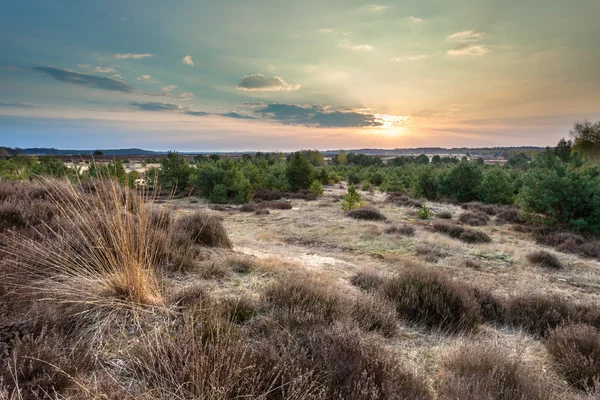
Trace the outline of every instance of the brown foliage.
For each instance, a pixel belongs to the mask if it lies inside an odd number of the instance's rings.
[[[478,211],[480,212],[464,212],[459,216],[458,221],[464,224],[472,226],[484,226],[488,224],[489,218],[488,214]]]
[[[537,252],[530,253],[526,256],[529,261],[534,264],[545,268],[554,269],[560,269],[564,268],[563,264],[560,261],[556,256],[546,251],[535,251]]]
[[[370,206],[366,206],[364,207],[351,210],[346,213],[347,216],[355,219],[364,220],[370,220],[381,221],[387,219],[377,208]]]

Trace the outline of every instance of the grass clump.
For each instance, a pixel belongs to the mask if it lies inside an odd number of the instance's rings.
[[[387,234],[401,236],[414,236],[416,229],[413,227],[409,225],[403,224],[401,225],[394,225],[390,227],[386,228],[384,232]]]
[[[363,290],[368,291],[373,291],[378,290],[382,286],[385,281],[383,277],[378,274],[372,272],[366,271],[358,271],[350,280],[351,284],[358,287]]]
[[[440,219],[450,220],[454,217],[453,216],[452,212],[448,211],[444,211],[437,214],[435,215]]]
[[[384,336],[389,337],[394,335],[396,331],[397,320],[395,306],[393,303],[378,295],[364,294],[357,298],[352,305],[350,315],[357,323],[360,328],[365,331],[374,331],[378,332]]]
[[[351,218],[362,220],[367,220],[382,221],[387,219],[377,208],[370,206],[365,206],[365,207],[353,209],[347,212],[347,216]]]
[[[221,221],[221,219],[216,216],[201,212],[197,212],[191,215],[183,217],[177,221],[178,228],[187,234],[195,244],[211,247],[232,248],[233,246]]]
[[[461,223],[472,226],[483,226],[487,225],[489,221],[489,215],[483,212],[465,212],[460,215],[458,219]]]
[[[557,366],[558,370],[568,383],[578,389],[588,391],[599,391],[597,386],[600,382],[600,329],[584,324],[575,324],[560,327],[551,333],[546,343],[546,348],[553,359]]]
[[[546,251],[537,251],[532,253],[527,254],[526,258],[533,264],[546,268],[551,269],[563,269],[564,267],[558,258],[554,255]]]
[[[543,400],[552,398],[551,388],[545,383],[543,378],[526,365],[519,357],[511,357],[506,350],[496,346],[487,344],[468,344],[458,348],[445,358],[442,365],[442,377],[437,385],[442,398],[468,400],[479,400],[483,399],[496,400]]]
[[[484,232],[466,228],[460,225],[453,223],[443,221],[445,222],[434,222],[433,226],[433,230],[436,232],[441,233],[464,242],[472,244],[485,243],[491,242],[491,238]]]
[[[384,296],[395,303],[397,312],[400,318],[426,327],[430,329],[443,331],[449,333],[474,331],[481,321],[478,310],[478,305],[470,289],[462,284],[453,281],[446,276],[432,269],[421,269],[411,268],[385,281],[381,289]]]

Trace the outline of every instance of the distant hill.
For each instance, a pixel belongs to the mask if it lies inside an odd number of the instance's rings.
[[[67,149],[66,150],[51,148],[28,148],[24,149],[9,149],[19,154],[30,155],[50,155],[59,156],[82,155],[88,155],[92,154],[97,150],[87,150],[75,149],[71,150]],[[128,148],[126,149],[100,149],[100,150],[104,156],[142,155],[155,155],[166,154],[166,152],[158,152],[140,149],[138,148]]]

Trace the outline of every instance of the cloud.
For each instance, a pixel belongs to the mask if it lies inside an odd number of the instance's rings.
[[[76,65],[82,69],[88,69],[92,67],[92,65],[90,64],[78,64]]]
[[[133,102],[132,105],[138,108],[143,111],[179,111],[185,109],[181,105],[163,102],[151,102],[143,103]]]
[[[456,32],[448,36],[448,39],[457,41],[465,43],[470,42],[475,42],[480,40],[485,37],[485,33],[477,32],[473,30],[467,30],[465,31]]]
[[[484,45],[480,45],[470,44],[466,43],[454,49],[448,50],[447,54],[451,56],[476,56],[483,55],[489,52],[489,48]]]
[[[36,105],[24,102],[14,102],[8,103],[4,102],[0,102],[0,108],[34,108],[38,107]]]
[[[420,18],[414,16],[410,16],[409,18],[411,21],[416,23],[423,22],[424,20]]]
[[[357,45],[353,45],[351,41],[349,40],[343,40],[345,41],[341,41],[338,45],[339,48],[347,49],[355,51],[371,51],[375,48],[373,46],[366,44]]]
[[[366,5],[360,8],[363,9],[361,10],[372,12],[377,12],[385,10],[390,8],[390,6],[385,5],[373,4],[369,4],[371,5]]]
[[[275,104],[269,104],[255,111],[255,113],[262,114],[263,118],[271,120],[276,120],[286,125],[304,125],[318,127],[373,127],[382,126],[383,124],[374,114],[351,111],[330,110],[330,108],[317,105],[301,105],[281,104],[277,103]]]
[[[93,72],[100,73],[113,73],[117,72],[112,68],[108,67],[102,67],[96,66],[93,70]]]
[[[220,113],[215,114],[201,111],[186,111],[185,114],[189,115],[202,117],[203,116],[220,116],[229,118],[240,119],[246,119],[253,120],[258,119],[255,117],[247,115],[243,115],[236,112]]]
[[[330,28],[324,28],[319,30],[319,33],[326,34],[330,34],[334,32],[334,29]]]
[[[273,64],[269,64],[267,65],[267,69],[268,69],[272,71],[276,70],[277,68],[277,66]]]
[[[248,91],[294,91],[300,89],[300,84],[293,85],[286,82],[283,78],[276,76],[272,78],[268,78],[261,74],[251,74],[243,77],[240,81],[237,86],[238,89]]]
[[[21,68],[20,68],[16,66],[10,65],[6,65],[8,66],[4,66],[3,68],[10,71],[21,71],[25,69]]]
[[[177,95],[176,98],[180,100],[189,100],[193,98],[195,96],[191,93],[187,92],[182,92]]]
[[[160,89],[165,92],[170,92],[174,89],[177,88],[177,85],[166,85],[168,86],[164,86]]]
[[[142,74],[144,75],[140,75],[137,79],[138,80],[148,80],[152,78],[151,76],[147,74]]]
[[[110,78],[78,73],[63,69],[51,67],[38,66],[33,68],[36,71],[47,74],[59,81],[76,84],[92,88],[105,90],[125,92],[131,92],[136,91],[134,87],[129,85],[124,82],[115,80]]]
[[[118,53],[114,55],[114,58],[119,59],[141,59],[154,56],[152,55],[154,54],[142,53]]]
[[[390,58],[390,61],[396,62],[409,61],[417,61],[427,59],[431,57],[431,55],[421,54],[419,55],[400,57],[394,57]]]
[[[182,58],[182,60],[183,64],[193,66],[194,64],[191,56],[190,55],[186,55],[186,56]]]

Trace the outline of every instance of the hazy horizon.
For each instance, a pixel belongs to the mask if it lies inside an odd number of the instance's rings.
[[[53,147],[58,149],[139,148],[151,150],[210,151],[289,151],[303,148],[330,149],[445,147],[552,146],[567,134],[575,121],[600,119],[600,27],[595,19],[600,13],[600,2],[594,0],[556,1],[510,0],[499,4],[490,0],[467,3],[458,0],[422,2],[313,1],[297,2],[234,1],[169,3],[154,1],[57,1],[25,0],[6,4],[0,17],[0,145],[11,147]]]

